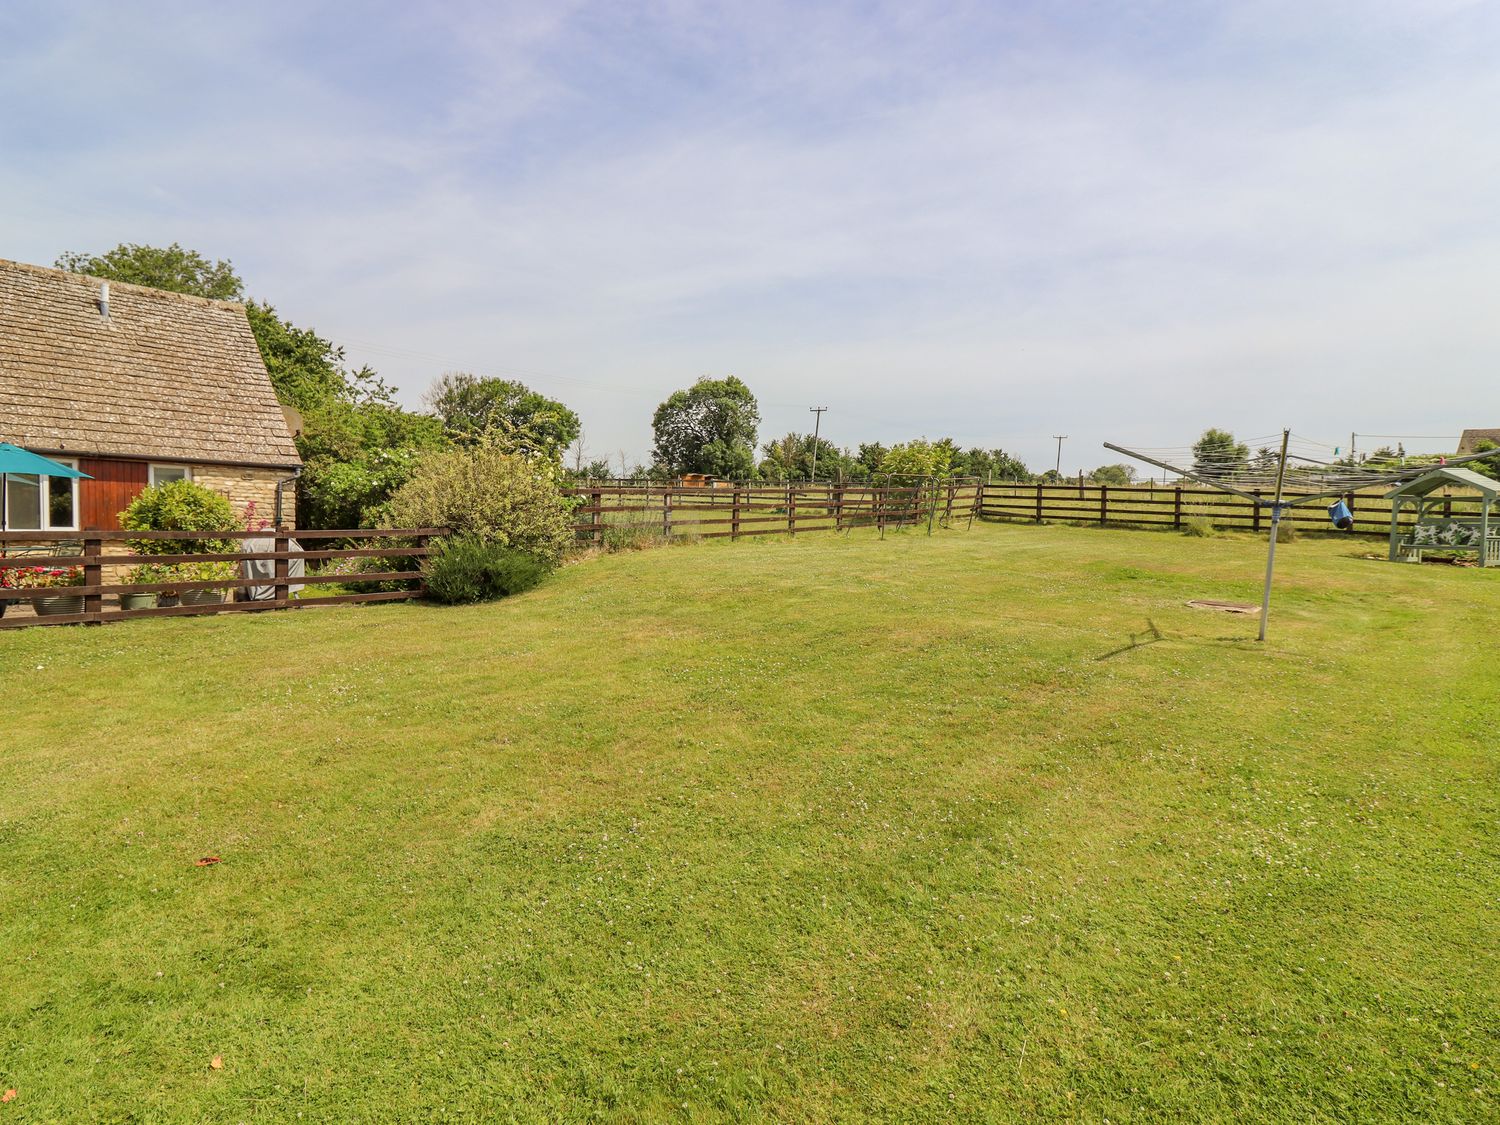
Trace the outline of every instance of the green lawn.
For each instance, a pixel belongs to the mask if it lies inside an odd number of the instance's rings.
[[[1185,608],[1190,597],[1256,600],[1264,542],[1113,530],[976,524],[971,532],[711,543],[594,559],[567,568],[534,594],[475,609],[381,606],[0,633],[6,687],[0,827],[0,1088],[17,1088],[0,1121],[840,1120],[1493,1121],[1500,1117],[1500,755],[1496,748],[1500,573],[1362,560],[1380,541],[1306,538],[1284,547],[1270,644],[1254,644],[1254,620]]]

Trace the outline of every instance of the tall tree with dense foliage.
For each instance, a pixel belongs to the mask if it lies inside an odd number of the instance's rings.
[[[244,286],[229,260],[211,261],[196,251],[187,249],[175,243],[165,248],[123,243],[106,253],[97,255],[84,252],[65,252],[54,262],[57,268],[110,280],[222,300],[239,301],[244,300]]]
[[[1209,427],[1192,446],[1195,469],[1200,472],[1217,472],[1244,467],[1249,461],[1249,450],[1247,445],[1236,441],[1232,433],[1226,430]]]
[[[278,400],[300,412],[304,423],[295,440],[305,466],[298,482],[298,524],[311,528],[370,526],[377,520],[386,500],[410,475],[422,451],[447,444],[440,420],[398,408],[388,388],[371,368],[348,369],[343,348],[282,318],[271,304],[245,299],[245,286],[228,260],[212,261],[175,243],[165,249],[124,243],[101,255],[69,252],[58,259],[57,266],[108,279],[218,299],[244,301],[246,314]]]
[[[690,388],[675,392],[656,409],[653,419],[654,461],[671,473],[702,473],[729,479],[746,479],[754,473],[756,440],[760,416],[756,399],[744,382],[733,376],[722,379],[702,378]]]
[[[462,444],[471,443],[496,432],[502,434],[518,451],[543,453],[557,457],[580,436],[581,424],[578,415],[563,403],[533,390],[521,382],[454,371],[443,374],[427,393],[426,401],[441,420],[450,438]]]
[[[897,477],[944,477],[952,475],[952,466],[955,450],[952,442],[946,439],[934,443],[924,438],[893,445],[882,458],[879,472]]]
[[[1134,478],[1134,470],[1128,465],[1121,463],[1115,463],[1098,467],[1089,474],[1089,479],[1094,483],[1106,485],[1129,485]]]
[[[758,475],[764,479],[775,481],[801,481],[813,479],[815,447],[817,478],[823,480],[840,480],[848,477],[851,458],[842,450],[826,439],[809,434],[789,433],[782,438],[766,443],[762,448],[762,459],[758,467]]]
[[[1029,481],[1033,477],[1025,464],[1002,449],[996,448],[988,450],[976,447],[963,452],[955,459],[954,470],[956,475],[977,477],[983,480],[1010,481]]]

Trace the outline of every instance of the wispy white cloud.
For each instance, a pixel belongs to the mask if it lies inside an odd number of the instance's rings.
[[[1106,436],[1183,441],[1207,423],[1266,433],[1285,420],[1312,434],[1400,428],[1446,433],[1500,409],[1491,372],[1500,335],[1485,305],[1497,282],[1500,81],[1489,62],[1500,43],[1500,16],[1466,2],[1302,5],[1261,0],[1242,4],[823,6],[395,4],[356,25],[316,6],[237,8],[146,27],[128,6],[33,7],[0,18],[0,95],[31,110],[0,125],[0,253],[45,262],[64,249],[177,239],[237,260],[255,290],[395,377],[413,403],[430,377],[453,363],[528,375],[579,407],[598,450],[646,451],[650,408],[663,393],[707,371],[741,373],[763,397],[768,431],[803,425],[809,395],[834,407],[826,422],[841,441],[945,433],[1047,460],[1050,432],[1072,433],[1080,464],[1097,464]],[[1446,393],[1413,404],[1411,380],[1441,375]]]

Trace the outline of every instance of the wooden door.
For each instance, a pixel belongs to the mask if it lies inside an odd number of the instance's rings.
[[[79,480],[80,516],[80,530],[114,530],[120,527],[118,515],[148,484],[148,462],[114,459],[79,459],[78,468],[94,479]]]

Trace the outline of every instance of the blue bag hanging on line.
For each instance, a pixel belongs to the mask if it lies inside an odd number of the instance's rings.
[[[1353,514],[1345,500],[1340,499],[1328,506],[1327,511],[1335,527],[1340,530],[1351,530],[1354,525]]]

